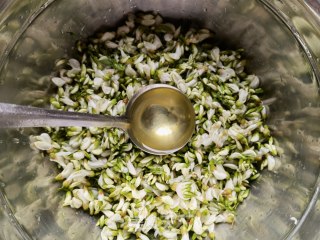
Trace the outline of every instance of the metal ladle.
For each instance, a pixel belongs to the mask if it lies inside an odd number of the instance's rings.
[[[150,153],[159,155],[170,154],[182,148],[189,140],[194,132],[195,124],[195,115],[193,107],[188,98],[181,92],[177,89],[171,86],[163,84],[155,84],[144,87],[130,99],[124,116],[116,117],[103,115],[53,110],[18,105],[12,104],[0,103],[0,127],[4,128],[37,127],[66,127],[70,126],[93,127],[113,127],[120,128],[126,131],[133,143],[143,150]]]

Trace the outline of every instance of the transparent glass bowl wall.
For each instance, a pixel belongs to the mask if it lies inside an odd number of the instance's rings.
[[[265,99],[271,99],[269,124],[284,151],[275,173],[264,171],[262,177],[254,184],[251,196],[240,206],[235,225],[217,225],[217,239],[224,239],[271,239],[293,238],[298,239],[319,239],[320,235],[317,222],[319,218],[319,205],[314,205],[318,197],[319,185],[320,153],[319,97],[317,77],[319,69],[317,59],[320,54],[318,43],[320,38],[318,17],[301,1],[264,1],[242,0],[238,1],[210,0],[185,1],[161,0],[146,1],[140,0],[81,0],[75,1],[57,0],[46,1],[42,0],[26,1],[4,0],[0,4],[0,101],[39,106],[46,106],[50,90],[50,77],[54,70],[54,63],[57,58],[72,55],[72,48],[77,39],[86,37],[102,27],[113,26],[121,20],[126,13],[139,10],[148,11],[157,11],[165,17],[192,22],[196,26],[208,27],[216,33],[215,41],[222,48],[245,48],[248,60],[248,71],[256,74],[262,79],[262,87],[266,90]],[[32,152],[28,145],[28,136],[36,131],[32,129],[8,130],[1,129],[0,137],[0,239],[97,239],[101,230],[95,226],[95,219],[80,211],[60,207],[63,195],[58,191],[59,185],[51,181],[56,173],[55,166],[40,155]]]

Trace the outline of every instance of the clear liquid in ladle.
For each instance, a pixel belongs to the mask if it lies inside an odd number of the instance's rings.
[[[172,153],[185,145],[187,139],[191,137],[190,133],[192,133],[194,129],[194,111],[192,105],[186,97],[178,91],[174,89],[162,88],[155,89],[149,92],[148,91],[138,98],[131,107],[130,111],[128,114],[132,127],[128,130],[132,133],[130,135],[135,136],[134,142],[138,142],[145,148],[154,151],[154,149],[165,152],[170,148]]]

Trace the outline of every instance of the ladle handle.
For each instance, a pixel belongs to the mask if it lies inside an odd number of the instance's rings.
[[[0,103],[0,128],[8,128],[31,127],[66,127],[70,126],[93,127],[115,127],[120,128],[126,130],[129,126],[128,120],[124,117],[116,117],[96,114],[92,114],[73,112],[54,110],[33,107],[11,104],[4,103]]]

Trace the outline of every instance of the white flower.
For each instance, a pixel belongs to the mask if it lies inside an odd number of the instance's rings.
[[[52,81],[56,86],[61,87],[67,82],[63,79],[58,77],[54,77],[53,76]]]
[[[146,196],[146,192],[143,188],[143,190],[136,190],[136,189],[132,191],[132,194],[133,198],[138,199],[142,199]]]
[[[244,131],[239,125],[235,123],[235,124],[232,125],[228,130],[228,135],[232,138],[236,140],[241,138],[243,135]]]
[[[201,193],[199,193],[197,185],[193,182],[185,181],[187,182],[178,182],[175,187],[176,187],[175,190],[178,196],[183,200],[190,200],[191,198],[191,197],[195,196]],[[181,176],[184,177],[186,176]]]
[[[103,79],[98,77],[95,77],[93,81],[93,87],[97,89],[97,88],[101,87],[102,83],[103,83]]]
[[[142,230],[141,231],[145,233],[148,233],[154,226],[156,221],[156,217],[157,218],[155,213],[153,213],[149,215],[146,219],[142,227]]]
[[[149,65],[147,64],[141,63],[137,63],[135,66],[137,69],[140,75],[143,76],[147,77],[147,79],[149,79],[151,75],[151,70]]]
[[[214,175],[216,179],[221,180],[223,180],[227,178],[228,176],[228,175],[224,168],[221,164],[218,164],[213,172]]]
[[[151,75],[155,74],[155,72],[158,68],[159,67],[159,63],[151,60],[152,59],[148,58],[147,61],[148,66],[149,64],[150,70]]]
[[[258,150],[257,154],[260,156],[262,156],[268,153],[269,152],[271,151],[267,148],[263,146]]]
[[[80,146],[81,151],[82,150],[86,150],[91,144],[91,137],[85,137],[82,142]]]
[[[210,37],[211,35],[210,31],[206,29],[201,29],[198,31],[194,31],[193,29],[188,32],[187,31],[186,37],[186,41],[188,44],[191,43],[198,43]]]
[[[173,53],[169,53],[168,56],[173,59],[175,60],[179,60],[182,55],[183,55],[184,51],[184,47],[179,44],[177,44],[176,49],[177,50]]]
[[[147,51],[153,52],[155,51],[162,46],[161,40],[160,40],[158,36],[153,34],[152,36],[148,36],[148,38],[152,38],[153,40],[152,42],[144,41],[144,47],[145,47]]]
[[[226,182],[225,189],[229,189],[234,190],[234,185],[232,179],[230,179]]]
[[[164,36],[165,41],[168,42],[172,40],[173,38],[173,34],[171,33],[166,33]]]
[[[79,61],[76,59],[69,59],[69,61],[68,62],[71,67],[75,70],[79,70],[80,72],[81,68]]]
[[[218,62],[220,61],[220,49],[216,47],[214,47],[211,51],[210,55],[213,61]]]
[[[112,237],[115,237],[116,236],[114,232],[116,232],[112,230],[106,226],[104,227],[103,228],[100,235],[101,236],[101,240],[108,240]]]
[[[207,133],[200,135],[197,139],[197,145],[202,145],[206,147],[214,143],[219,147],[222,147],[227,139],[228,137],[227,130],[220,126],[222,125],[221,121],[217,121],[213,125],[211,121],[207,121],[204,125],[204,129],[208,131],[208,135]]]
[[[166,204],[170,206],[172,206],[174,203],[173,199],[169,196],[163,196],[162,195],[161,200],[164,204]]]
[[[56,178],[60,178],[64,179],[68,177],[73,173],[74,169],[73,165],[72,163],[68,163],[64,169]]]
[[[171,172],[170,169],[167,164],[166,164],[162,166],[164,173],[168,176],[170,176]]]
[[[158,182],[156,182],[155,185],[160,191],[164,191],[168,190],[168,186],[160,183]]]
[[[214,223],[216,219],[217,214],[210,214],[206,219],[204,223],[206,225],[210,225],[214,224]]]
[[[194,197],[193,196],[188,204],[188,209],[192,210],[196,210],[198,207],[198,202],[196,198]]]
[[[215,222],[217,223],[222,222],[232,223],[234,219],[234,214],[232,213],[227,212],[223,212],[222,214],[217,215]]]
[[[165,230],[162,232],[162,236],[168,239],[177,239],[177,233],[169,230]]]
[[[126,109],[126,105],[123,100],[119,100],[121,101],[118,101],[116,105],[114,107],[111,113],[112,116],[121,115],[123,115],[125,113]]]
[[[222,113],[222,114],[219,119],[222,123],[224,126],[229,119],[230,119],[231,113],[231,112],[227,110],[223,110]]]
[[[64,97],[63,97],[59,100],[62,100],[60,101],[69,106],[74,106],[76,103],[68,97],[66,96]]]
[[[114,92],[114,89],[110,86],[109,86],[107,82],[104,82],[102,85],[102,89],[103,93],[107,94],[105,95],[110,95],[112,96]]]
[[[195,154],[199,164],[203,163],[202,162],[203,156],[203,154],[201,150],[197,150],[196,152],[195,150]]]
[[[117,44],[114,42],[110,41],[106,41],[106,43],[105,43],[108,48],[113,49],[118,48],[118,44]]]
[[[74,153],[73,154],[73,158],[76,160],[80,160],[84,158],[85,156],[83,152],[79,151]]]
[[[253,172],[251,169],[247,169],[243,175],[243,178],[244,180],[250,178],[252,176],[252,172]]]
[[[201,235],[203,232],[203,228],[201,220],[199,216],[196,216],[194,219],[193,228],[192,228],[195,233],[199,235]]]
[[[154,20],[156,19],[143,19],[141,22],[142,25],[146,26],[150,26],[154,25],[156,21]]]
[[[36,147],[36,148],[40,150],[47,151],[51,150],[53,147],[52,140],[51,142],[51,137],[46,133],[42,133],[41,135],[34,138],[30,141],[34,141],[31,144]]]
[[[137,72],[132,68],[131,64],[128,64],[125,69],[125,74],[128,76],[133,77],[137,76]]]
[[[115,38],[115,34],[116,36],[115,32],[105,32],[100,39],[102,42],[109,40],[113,40],[111,39]]]
[[[257,88],[259,85],[260,81],[258,77],[254,75],[249,75],[247,76],[247,80],[251,81],[250,82],[250,85],[248,85],[252,88]]]
[[[51,161],[55,162],[61,166],[63,168],[67,167],[66,166],[66,163],[63,157],[55,155],[56,156],[51,157],[50,160]]]
[[[234,170],[238,170],[238,166],[234,164],[228,163],[224,164],[223,165],[223,166]]]
[[[127,167],[130,174],[134,176],[138,173],[137,172],[131,161],[128,161],[127,163]]]
[[[275,167],[276,162],[274,157],[272,155],[268,154],[267,156],[268,168],[269,171],[273,170]]]
[[[134,61],[134,65],[135,65],[142,62],[144,59],[144,55],[142,54]]]
[[[243,152],[242,153],[243,156],[255,158],[257,156],[256,152],[252,149],[249,149]]]
[[[218,151],[218,155],[223,156],[227,156],[229,153],[229,148],[225,148],[219,152]]]
[[[91,169],[95,170],[96,169],[102,168],[106,165],[107,161],[107,159],[100,159],[97,161],[88,161],[88,165]]]
[[[255,133],[255,135],[254,133],[250,139],[251,142],[258,142],[260,139],[259,133]]]
[[[181,238],[181,240],[189,240],[190,239],[189,236],[189,232],[187,232],[183,234]]]
[[[53,148],[52,144],[47,142],[41,141],[37,141],[33,143],[36,148],[40,150],[47,151],[51,150]]]
[[[89,203],[90,201],[94,201],[94,199],[90,194],[87,189],[74,189],[72,192],[74,196],[75,197],[81,200],[84,205]]]
[[[142,234],[140,234],[139,237],[141,240],[150,240],[146,235]]]
[[[219,79],[223,82],[225,82],[230,79],[230,78],[235,77],[235,71],[233,69],[229,68],[224,68],[226,69],[219,69],[218,71],[219,75]]]
[[[158,74],[158,76],[161,82],[163,83],[170,82],[171,80],[170,74],[167,72],[159,71]]]
[[[118,27],[117,31],[117,35],[124,35],[130,32],[130,28],[128,26],[124,25],[119,27]]]
[[[104,113],[106,110],[107,112],[107,110],[111,104],[111,101],[107,99],[101,98],[103,99],[101,99],[97,102],[96,107],[97,112],[99,112]]]
[[[181,199],[186,200],[187,198],[185,197],[185,193],[187,192],[190,187],[191,183],[189,182],[181,182],[183,183],[178,183],[176,187],[176,190],[177,194]]]
[[[271,153],[275,155],[277,154],[277,149],[275,145],[271,144],[265,144],[265,147],[268,148]]]
[[[121,232],[119,232],[117,236],[117,240],[124,240],[126,238],[123,237]]]
[[[234,94],[235,93],[239,92],[239,88],[238,85],[231,83],[227,83],[227,85],[231,90]]]
[[[250,133],[250,132],[254,130],[260,126],[261,126],[261,122],[255,122],[255,123],[253,122],[251,123],[250,123],[248,127],[244,130],[244,132],[246,135]]]
[[[248,95],[248,91],[244,89],[240,89],[239,92],[239,97],[238,101],[242,103],[245,103],[247,100]]]
[[[133,84],[129,84],[127,87],[126,92],[128,99],[131,99],[134,94],[134,89],[132,85]]]
[[[83,204],[81,200],[74,197],[73,197],[71,201],[70,207],[71,206],[73,208],[79,209],[82,205]]]

